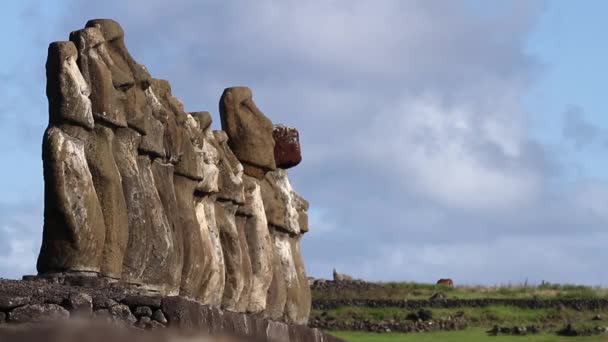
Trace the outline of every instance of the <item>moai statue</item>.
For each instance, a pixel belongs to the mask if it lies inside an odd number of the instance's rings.
[[[37,264],[39,274],[70,271],[99,272],[105,239],[105,224],[100,204],[85,154],[85,145],[94,127],[94,122],[89,98],[90,90],[76,63],[78,51],[72,42],[56,42],[49,45],[46,68],[47,76],[47,95],[49,103],[49,125],[43,139],[43,161],[45,185],[45,199],[43,241]]]
[[[195,130],[197,138],[193,142],[197,152],[202,155],[202,168],[203,178],[197,185],[194,198],[197,218],[201,234],[204,241],[204,248],[208,249],[210,258],[207,269],[205,270],[197,298],[203,303],[217,307],[221,306],[225,281],[225,272],[224,257],[221,244],[219,227],[216,222],[215,203],[215,195],[219,190],[219,170],[218,165],[220,157],[211,126],[211,115],[207,112],[194,112],[188,114],[191,129]]]
[[[262,312],[266,309],[267,295],[272,281],[273,275],[274,250],[272,237],[270,235],[262,198],[260,182],[256,178],[244,175],[245,204],[243,207],[247,213],[244,229],[252,271],[252,276],[249,294],[249,301],[246,311],[256,313]]]
[[[229,137],[228,144],[234,154],[243,165],[245,174],[262,180],[266,172],[276,169],[273,151],[274,150],[273,129],[272,123],[257,107],[253,101],[251,89],[244,87],[231,87],[224,90],[220,100],[220,112],[222,128]]]
[[[231,311],[256,313],[289,322],[306,323],[310,308],[310,293],[299,246],[302,234],[308,230],[307,214],[308,203],[293,191],[285,170],[298,164],[301,159],[297,130],[283,126],[274,127],[253,102],[251,91],[244,87],[226,88],[220,100],[220,112],[223,131],[212,131],[209,112],[186,113],[181,102],[173,96],[169,82],[152,78],[144,66],[137,63],[126,49],[123,30],[117,22],[106,18],[88,21],[85,28],[71,33],[69,41],[50,44],[47,65],[47,96],[49,100],[49,124],[43,140],[43,159],[45,182],[45,218],[42,244],[37,266],[40,275],[61,281],[73,276],[98,276],[104,283],[117,281],[163,295],[180,295]]]
[[[279,315],[288,322],[299,324],[306,324],[310,311],[311,294],[300,249],[300,241],[302,234],[308,231],[308,202],[295,192],[289,180],[286,169],[297,165],[301,160],[299,141],[299,135],[296,129],[280,125],[275,125],[273,134],[275,142],[274,153],[276,163],[279,168],[275,171],[268,172],[262,186],[262,195],[268,222],[275,246],[276,259],[281,262],[275,262],[275,276],[269,292],[266,313],[268,317],[277,319]]]
[[[215,213],[217,226],[220,232],[220,238],[224,257],[225,273],[225,283],[222,303],[222,307],[231,311],[240,311],[239,301],[247,284],[250,280],[249,272],[244,273],[242,269],[247,268],[242,263],[248,260],[244,258],[243,243],[239,235],[237,212],[239,206],[244,205],[243,168],[228,146],[227,142],[228,138],[224,131],[214,131],[214,135],[220,157],[218,166],[219,170],[219,191],[216,197]]]
[[[95,28],[87,28],[70,33],[70,40],[74,42],[78,50],[78,62],[84,78],[93,90],[91,95],[92,111],[95,122],[95,126],[85,146],[85,153],[102,210],[106,229],[106,235],[100,271],[102,276],[113,278],[117,280],[121,278],[124,257],[128,241],[128,217],[126,201],[123,193],[122,182],[118,167],[114,158],[113,149],[115,135],[114,130],[119,127],[126,127],[125,113],[117,105],[117,95],[112,82],[112,75],[108,67],[112,62],[107,52],[105,40],[101,32]]]
[[[303,232],[300,223],[306,224],[305,230],[308,231],[306,211],[309,205],[293,190],[286,171],[281,169],[267,173],[265,182],[262,183],[262,195],[268,222],[275,246],[276,257],[281,262],[273,264],[282,270],[275,270],[275,274],[280,274],[278,279],[274,278],[269,294],[269,303],[267,303],[267,314],[274,319],[284,304],[271,297],[273,292],[276,297],[281,299],[283,295],[283,288],[286,293],[284,306],[283,317],[289,323],[306,324],[310,310],[310,291],[300,251],[299,241]]]

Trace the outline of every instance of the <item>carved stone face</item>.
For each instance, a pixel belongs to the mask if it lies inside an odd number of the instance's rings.
[[[72,42],[55,42],[49,46],[49,51],[47,63],[47,76],[48,80],[47,91],[47,95],[49,99],[50,115],[50,120],[55,123],[63,123],[67,121],[78,124],[87,128],[92,129],[94,124],[92,113],[91,102],[89,98],[91,92],[89,87],[83,76],[78,68],[76,61],[77,55],[77,50]]]
[[[122,127],[126,127],[126,117],[117,100],[120,96],[119,92],[114,88],[113,77],[109,67],[114,63],[106,50],[104,38],[98,28],[87,28],[70,33],[70,39],[78,48],[79,57],[78,62],[84,78],[92,89],[91,98],[93,114],[97,120],[104,121],[116,126]]]

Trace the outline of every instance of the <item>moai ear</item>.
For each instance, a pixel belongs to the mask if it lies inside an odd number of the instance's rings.
[[[49,45],[46,67],[47,81],[47,96],[49,103],[49,121],[53,124],[72,123],[90,129],[94,128],[94,122],[92,114],[90,96],[90,89],[79,69],[76,62],[77,56],[77,50],[75,45],[71,42],[63,41],[65,42],[54,42]]]

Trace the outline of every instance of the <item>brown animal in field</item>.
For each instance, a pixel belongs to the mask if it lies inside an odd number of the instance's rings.
[[[448,278],[442,278],[438,280],[436,284],[439,285],[444,285],[452,287],[454,286],[453,281],[452,279]]]

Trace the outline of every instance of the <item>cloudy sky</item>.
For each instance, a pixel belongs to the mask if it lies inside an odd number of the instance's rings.
[[[225,86],[250,85],[257,105],[275,122],[296,126],[300,132],[304,162],[289,172],[296,189],[311,201],[311,232],[304,238],[303,251],[309,275],[329,278],[332,268],[366,279],[430,282],[445,276],[466,284],[499,284],[546,281],[608,286],[608,247],[608,120],[606,114],[608,44],[603,43],[608,25],[604,18],[608,5],[606,1],[574,1],[392,0],[236,1],[162,0],[52,1],[38,0],[4,3],[0,23],[5,49],[0,56],[0,150],[3,156],[0,178],[0,277],[15,278],[34,272],[42,231],[43,193],[41,141],[47,120],[44,67],[48,42],[67,39],[69,32],[80,28],[91,18],[114,18],[123,24],[130,52],[158,78],[170,79],[174,94],[183,101],[188,111],[210,110],[219,129],[218,100]]]

